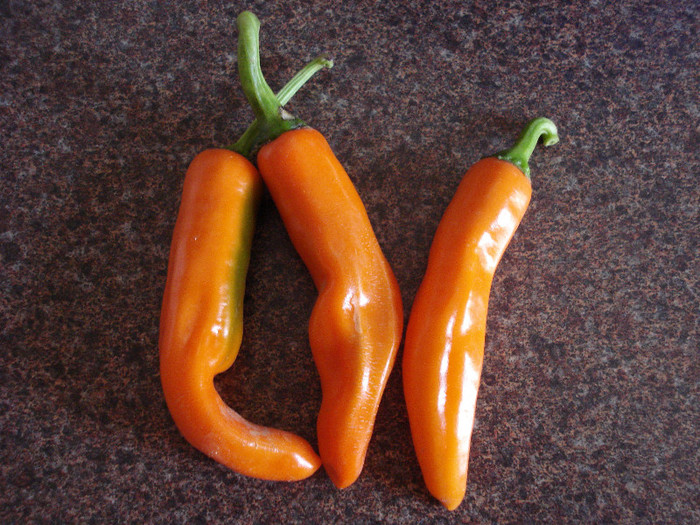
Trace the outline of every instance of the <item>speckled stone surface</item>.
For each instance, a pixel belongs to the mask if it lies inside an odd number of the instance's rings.
[[[0,517],[1,523],[699,523],[699,302],[698,3],[673,1],[509,2],[292,2],[111,2],[16,1],[0,2]],[[522,125],[533,116],[549,116],[560,126],[561,143],[533,154],[533,201],[497,272],[491,295],[485,362],[473,436],[467,497],[457,510],[449,514],[427,493],[412,449],[398,366],[390,377],[361,479],[348,489],[337,491],[322,470],[307,480],[289,485],[240,477],[197,452],[180,437],[166,409],[159,384],[157,339],[169,244],[186,166],[200,149],[232,143],[252,118],[236,79],[235,16],[249,7],[262,19],[263,68],[273,89],[280,87],[307,59],[326,51],[337,66],[316,76],[289,105],[292,111],[323,132],[356,185],[401,287],[407,315],[424,270],[433,232],[463,173],[473,162],[512,143]],[[297,432],[316,446],[314,424],[322,395],[307,341],[306,323],[315,298],[314,286],[288,239],[272,202],[266,197],[260,211],[247,290],[245,336],[238,362],[217,381],[224,398],[248,419]]]

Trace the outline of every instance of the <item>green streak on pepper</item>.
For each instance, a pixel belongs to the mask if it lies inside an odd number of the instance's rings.
[[[263,190],[262,184],[255,184],[244,197],[244,201],[241,206],[241,228],[237,237],[238,241],[233,246],[234,253],[232,258],[233,264],[231,270],[230,288],[231,308],[231,332],[233,336],[228,342],[228,358],[233,362],[237,356],[242,342],[244,300],[247,272],[249,267],[256,216]]]

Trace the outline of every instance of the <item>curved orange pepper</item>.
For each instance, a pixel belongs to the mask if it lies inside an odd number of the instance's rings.
[[[440,221],[430,251],[427,269],[414,301],[408,324],[402,364],[404,389],[414,447],[428,490],[451,511],[463,501],[466,489],[469,450],[483,359],[488,300],[494,271],[529,205],[531,190],[527,160],[541,134],[545,134],[545,145],[557,143],[556,127],[548,119],[536,119],[530,123],[515,148],[494,157],[482,159],[468,170]]]
[[[395,360],[403,329],[403,314],[401,298],[395,277],[378,244],[365,209],[351,181],[324,138],[317,130],[302,128],[285,133],[261,149],[257,157],[260,172],[278,209],[293,243],[309,270],[319,293],[309,324],[310,344],[321,381],[323,397],[317,423],[319,451],[329,477],[340,488],[346,487],[355,481],[361,472],[382,395]]]
[[[257,425],[247,421],[224,403],[214,387],[214,377],[232,365],[238,353],[242,338],[244,289],[257,207],[263,187],[258,171],[241,153],[222,149],[210,149],[199,154],[192,162],[186,174],[181,202],[172,242],[160,326],[160,369],[162,386],[170,412],[180,432],[196,448],[237,472],[262,479],[291,481],[308,477],[320,467],[321,461],[307,441],[291,433]],[[315,72],[333,63],[320,56],[305,66],[277,95],[280,103],[288,101]]]
[[[320,459],[305,439],[288,432],[250,423],[224,403],[214,386],[214,377],[232,365],[238,353],[242,337],[243,294],[253,232],[254,216],[263,184],[255,167],[241,155],[224,149],[211,149],[200,153],[192,162],[186,174],[180,208],[173,235],[160,326],[160,374],[165,397],[171,414],[180,432],[194,447],[237,472],[262,479],[291,481],[308,477],[320,467]]]
[[[402,334],[403,314],[400,293],[393,273],[380,248],[361,200],[347,174],[322,135],[285,111],[267,84],[260,68],[259,51],[259,21],[251,12],[244,12],[238,17],[239,37],[239,74],[244,91],[256,117],[255,121],[233,147],[238,152],[251,152],[260,147],[257,157],[260,172],[279,211],[294,245],[310,272],[319,293],[309,324],[309,338],[314,359],[321,379],[322,401],[317,423],[319,452],[329,477],[341,489],[356,481],[362,469],[380,401],[396,356]]]

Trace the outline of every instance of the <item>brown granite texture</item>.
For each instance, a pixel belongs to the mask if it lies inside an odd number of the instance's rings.
[[[60,1],[0,1],[0,523],[699,523],[699,302],[698,2],[639,0],[575,2],[290,1],[70,2]],[[159,385],[157,338],[169,243],[187,163],[202,149],[232,143],[252,118],[236,79],[235,15],[249,7],[262,19],[263,68],[274,89],[311,57],[327,51],[337,63],[300,91],[289,108],[324,133],[356,185],[401,287],[407,314],[420,281],[434,230],[463,173],[473,162],[510,144],[525,121],[542,114],[560,126],[561,144],[533,155],[533,203],[496,273],[491,296],[485,364],[472,445],[467,496],[456,512],[448,513],[427,493],[412,449],[398,366],[391,375],[361,479],[348,489],[337,491],[322,470],[306,481],[291,484],[260,481],[235,474],[198,453],[179,436],[166,408]],[[266,197],[260,212],[249,275],[244,345],[235,366],[217,382],[225,398],[250,420],[295,431],[316,445],[314,425],[321,393],[307,340],[306,323],[315,298],[312,282],[288,239],[272,202]]]

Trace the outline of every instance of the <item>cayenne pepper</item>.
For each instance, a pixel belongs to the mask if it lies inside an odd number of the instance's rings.
[[[492,279],[497,266],[528,206],[531,195],[528,160],[541,135],[545,146],[554,145],[558,140],[556,127],[549,119],[539,118],[528,123],[515,147],[494,156],[482,159],[468,170],[440,221],[430,250],[427,269],[414,301],[409,318],[402,362],[404,391],[414,446],[427,488],[449,510],[455,509],[465,496],[470,444],[483,359],[488,301]]]

